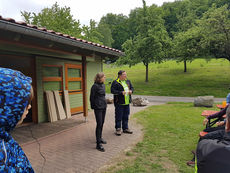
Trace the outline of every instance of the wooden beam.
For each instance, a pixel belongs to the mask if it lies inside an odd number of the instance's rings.
[[[82,79],[81,77],[70,77],[69,76],[68,81],[77,81],[75,82],[80,81],[81,83]]]
[[[86,68],[87,70],[86,61],[86,57],[84,56],[82,56],[82,72],[83,82],[82,81],[83,88],[83,111],[84,117],[87,117],[88,115],[88,106],[87,91],[87,77]]]
[[[62,77],[43,77],[43,81],[48,82],[53,81],[62,82]]]
[[[71,111],[70,107],[69,94],[67,90],[64,90],[64,100],[65,110],[67,118],[71,118]]]
[[[62,65],[58,65],[46,64],[42,64],[43,67],[57,67],[62,68]]]
[[[65,69],[65,90],[68,90],[68,64],[65,64],[64,71]]]
[[[55,104],[54,95],[52,91],[45,91],[46,95],[47,106],[48,114],[48,118],[50,122],[53,122],[58,120],[57,117],[56,107]]]
[[[78,94],[83,94],[83,90],[69,90],[69,95]]]
[[[83,107],[79,107],[75,108],[71,108],[71,114],[78,113],[83,111]]]
[[[78,68],[82,69],[82,68],[81,64],[68,64],[68,68]]]
[[[34,97],[32,101],[32,119],[33,123],[38,123],[38,109],[37,94],[37,80],[36,75],[37,77],[36,72],[36,57],[35,57],[31,59],[31,66],[33,70],[32,75],[32,85],[34,92]]]
[[[55,102],[56,104],[57,114],[58,120],[61,120],[66,119],[66,114],[64,110],[64,108],[62,104],[62,102],[59,95],[59,91],[53,91],[54,95]]]

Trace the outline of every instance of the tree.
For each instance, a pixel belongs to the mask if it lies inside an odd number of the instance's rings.
[[[195,28],[195,30],[191,30],[189,29],[196,25],[196,21],[202,17],[203,13],[207,11],[208,9],[208,0],[189,0],[185,1],[176,1],[173,3],[168,3],[164,4],[162,8],[165,9],[163,15],[166,20],[166,26],[168,29],[170,35],[173,40],[173,52],[172,54],[175,60],[176,58],[177,62],[183,62],[184,64],[184,72],[187,72],[187,61],[192,62],[198,53],[193,52],[198,48],[192,46],[197,46],[196,43],[197,38],[199,41],[199,33],[198,36]]]
[[[215,5],[201,16],[204,16],[199,20],[197,20],[197,24],[191,28],[184,32],[181,32],[176,35],[173,42],[174,42],[173,53],[176,58],[179,62],[183,60],[185,64],[184,67],[184,72],[187,72],[186,62],[189,61],[191,62],[194,58],[198,57],[203,56],[207,59],[212,57],[219,58],[227,58],[230,62],[230,19],[228,6],[226,5],[217,9]]]
[[[230,1],[228,0],[208,0],[208,3],[209,7],[212,7],[213,4],[216,4],[217,9],[218,8],[223,6],[227,4],[228,5],[228,9],[230,9]]]
[[[142,8],[135,8],[135,9],[130,11],[127,23],[128,27],[128,31],[129,35],[128,39],[130,38],[134,38],[134,35],[135,37],[138,33],[137,29],[139,25],[139,21],[138,19],[142,12]]]
[[[185,1],[176,1],[172,3],[171,2],[165,3],[163,4],[161,8],[162,8],[163,12],[162,18],[163,18],[165,22],[164,24],[168,33],[171,38],[173,38],[175,33],[179,32],[178,31],[178,25],[177,27],[178,19],[178,14],[181,10],[181,4]]]
[[[228,5],[225,5],[219,8],[217,8],[214,4],[213,7],[207,11],[199,22],[199,25],[202,36],[203,34],[203,39],[199,40],[202,47],[202,51],[203,55],[210,56],[217,58],[224,58],[229,60],[230,62],[230,9],[228,9]]]
[[[75,20],[71,14],[71,11],[69,7],[59,7],[59,6],[56,1],[56,3],[50,8],[45,8],[40,12],[38,14],[24,11],[25,12],[21,12],[21,16],[23,17],[25,22],[42,27],[46,27],[47,29],[52,30],[66,34],[76,37],[81,37],[81,33],[82,31],[80,27],[80,23],[79,20]]]
[[[111,30],[107,24],[99,24],[97,28],[98,32],[102,35],[102,38],[98,38],[100,39],[100,43],[101,41],[105,46],[112,47],[112,44],[114,41],[112,37],[112,35]]]
[[[99,27],[101,25],[105,25],[109,26],[110,30],[111,30],[112,38],[114,41],[112,43],[112,47],[120,50],[122,49],[122,45],[129,37],[129,35],[127,23],[128,18],[122,14],[118,14],[118,15],[110,13],[106,14],[108,15],[102,17],[99,23]]]
[[[184,72],[187,72],[187,63],[188,61],[191,62],[197,57],[201,54],[199,52],[201,49],[200,40],[202,39],[202,35],[200,33],[200,28],[198,27],[194,27],[184,32],[179,32],[175,37],[173,41],[173,53],[172,53],[176,58],[178,62],[184,61]]]
[[[167,32],[164,26],[164,22],[159,14],[159,8],[156,6],[147,7],[145,1],[143,0],[143,8],[138,18],[138,22],[140,23],[139,27],[137,28],[138,34],[132,40],[132,38],[126,41],[122,46],[125,51],[126,56],[119,59],[117,63],[124,64],[128,64],[131,66],[136,64],[142,61],[146,68],[146,75],[145,82],[148,82],[148,66],[150,62],[160,62],[164,59],[163,58],[167,57],[167,51],[170,47],[170,40],[168,36]]]
[[[194,0],[192,4],[190,1],[179,1],[178,3],[176,16],[177,20],[177,23],[175,23],[175,28],[177,28],[177,31],[173,33],[173,51],[174,59],[176,59],[178,63],[179,62],[183,62],[184,64],[184,72],[187,72],[187,61],[191,62],[195,59],[194,58],[195,53],[193,48],[194,44],[194,40],[197,38],[193,38],[195,32],[187,31],[194,26],[195,22],[198,17],[196,14],[196,7],[195,9],[193,8],[197,6],[195,1],[201,1],[199,0]]]
[[[103,35],[99,32],[98,31],[96,24],[96,22],[95,21],[91,19],[90,21],[90,25],[89,26],[83,25],[83,29],[82,27],[83,33],[83,38],[89,41],[101,44],[103,43],[101,41],[99,41],[103,39]]]

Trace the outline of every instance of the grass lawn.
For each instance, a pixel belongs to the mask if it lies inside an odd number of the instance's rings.
[[[168,104],[156,106],[152,106],[136,114],[131,118],[137,118],[137,122],[143,126],[143,131],[144,135],[143,140],[136,145],[133,149],[125,153],[124,158],[115,165],[114,165],[104,172],[129,173],[173,173],[175,172],[190,173],[194,172],[194,168],[188,167],[185,162],[189,160],[193,157],[190,151],[195,149],[198,139],[198,133],[204,128],[202,124],[203,119],[200,115],[203,110],[206,109],[214,110],[216,108],[205,108],[193,107],[193,103],[168,103]]]
[[[151,63],[149,67],[149,82],[145,84],[145,67],[143,64],[139,64],[130,68],[127,66],[121,66],[117,67],[112,65],[104,65],[104,71],[106,75],[107,79],[115,79],[117,76],[117,72],[122,69],[126,71],[129,78],[134,86],[135,90],[135,94],[140,95],[170,96],[195,96],[212,95],[216,97],[226,97],[228,92],[230,92],[228,89],[230,85],[230,64],[228,60],[222,59],[218,60],[214,59],[208,62],[202,59],[197,59],[191,63],[187,63],[188,70],[185,74],[183,71],[183,63],[177,63],[174,61],[169,61],[159,64]],[[107,93],[110,93],[110,87],[107,83],[106,88]]]

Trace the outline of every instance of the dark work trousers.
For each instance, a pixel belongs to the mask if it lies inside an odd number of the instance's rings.
[[[225,129],[225,125],[221,126],[214,127],[208,128],[207,128],[202,131],[206,132],[212,132],[218,130],[224,130]]]
[[[203,137],[202,136],[199,140],[199,142],[204,139],[216,139],[220,140],[224,138],[223,137],[225,133],[225,129],[223,128],[221,129],[210,132]]]
[[[106,113],[106,109],[95,109],[94,111],[97,125],[96,126],[96,140],[98,144],[101,142],[102,134],[103,126],[105,118]]]
[[[115,127],[116,129],[121,128],[121,122],[122,124],[122,128],[123,130],[128,129],[128,123],[130,111],[130,106],[128,105],[122,105],[116,104],[115,107]]]

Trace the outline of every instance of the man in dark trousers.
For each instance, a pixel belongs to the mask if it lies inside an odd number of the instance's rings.
[[[230,171],[230,107],[228,106],[226,113],[227,117],[226,118],[225,130],[219,130],[212,132],[209,133],[202,138],[198,144],[196,152],[197,164],[197,169],[196,169],[198,173],[218,173],[216,172],[223,173],[229,173]]]
[[[127,79],[127,75],[125,71],[121,70],[118,73],[118,78],[115,80],[113,82],[111,86],[111,93],[114,94],[114,98],[115,114],[115,123],[116,135],[119,136],[121,135],[121,127],[124,133],[132,134],[133,132],[129,129],[128,124],[129,116],[130,112],[130,108],[129,104],[131,103],[131,96],[134,90],[134,89],[130,81],[128,80]]]

